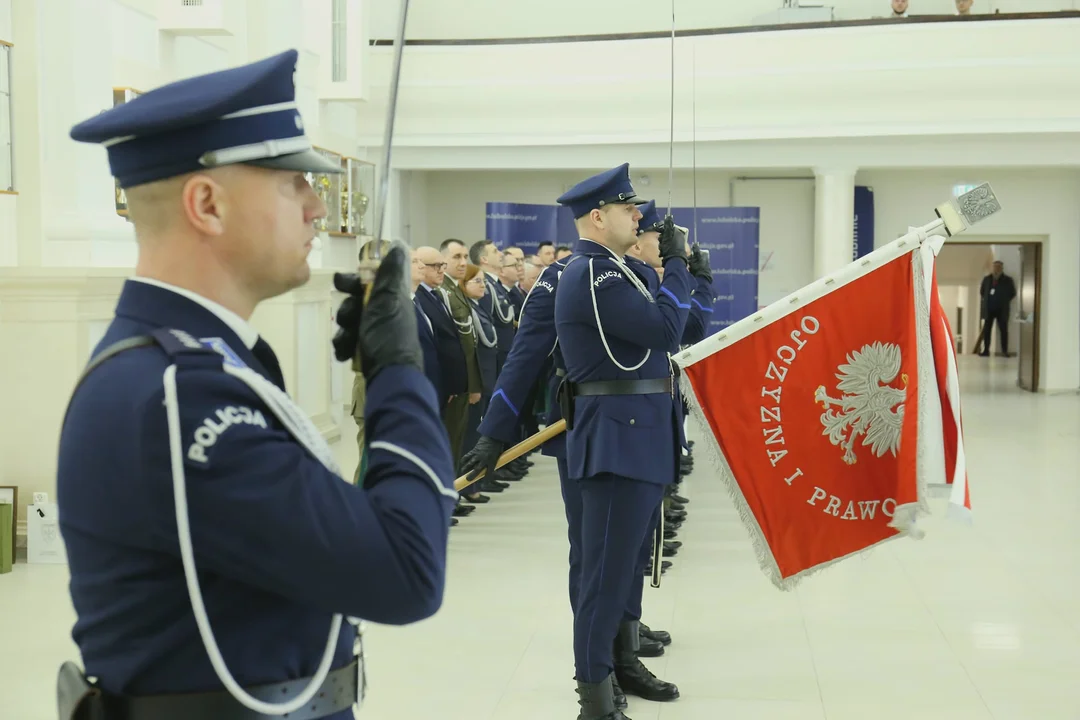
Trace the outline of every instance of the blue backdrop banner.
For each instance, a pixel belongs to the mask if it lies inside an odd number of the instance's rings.
[[[695,208],[672,208],[672,214],[677,224],[691,229],[691,240],[700,244],[702,248],[709,251],[714,282],[713,286],[717,296],[708,331],[710,335],[759,310],[758,296],[760,207],[698,207],[696,213],[696,232],[694,232]],[[666,208],[659,208],[661,216],[666,213]]]
[[[535,253],[540,242],[548,241],[556,244],[572,244],[576,237],[572,219],[568,209],[553,205],[546,205],[499,202],[487,202],[486,207],[486,239],[492,240],[501,249],[511,246],[520,247],[527,255]]]
[[[677,224],[692,229],[691,238],[709,252],[717,300],[710,320],[709,335],[759,310],[758,289],[760,209],[753,207],[698,207],[696,213],[697,228],[694,233],[695,208],[673,208],[672,213]],[[540,242],[550,241],[557,245],[573,245],[578,238],[569,210],[565,207],[521,203],[487,202],[486,207],[486,238],[494,241],[500,249],[513,245],[522,248],[526,255],[535,253]],[[666,209],[660,208],[661,216]]]
[[[853,260],[868,254],[874,250],[874,194],[871,188],[863,186],[856,186],[854,200]]]

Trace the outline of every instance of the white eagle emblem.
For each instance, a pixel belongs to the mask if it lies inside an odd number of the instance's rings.
[[[844,450],[843,459],[846,464],[854,464],[857,458],[853,449],[859,435],[863,436],[862,446],[869,446],[876,457],[882,457],[886,452],[897,453],[900,443],[908,377],[905,373],[899,377],[904,387],[892,387],[892,383],[900,372],[902,360],[900,346],[890,343],[875,342],[849,354],[846,363],[839,366],[837,390],[844,394],[839,400],[829,397],[824,386],[819,386],[814,393],[814,402],[821,402],[825,410],[820,419],[824,427],[822,434],[828,436],[831,442]]]

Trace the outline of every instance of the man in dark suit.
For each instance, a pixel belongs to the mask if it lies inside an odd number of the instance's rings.
[[[418,261],[423,265],[423,279],[417,287],[414,300],[431,323],[436,346],[441,378],[440,389],[440,407],[446,423],[445,412],[451,398],[468,393],[468,374],[464,351],[458,336],[457,327],[441,292],[446,263],[439,251],[429,247],[422,247],[415,250]]]
[[[498,281],[515,310],[514,328],[519,324],[521,307],[524,303],[525,294],[518,285],[524,263],[518,260],[508,252],[504,251],[497,273]]]
[[[981,356],[989,357],[993,325],[996,321],[1000,334],[1000,342],[1002,354],[1008,357],[1008,329],[1010,304],[1016,295],[1016,288],[1012,277],[1003,273],[1003,262],[995,261],[992,266],[992,272],[983,278],[980,291],[984,327],[981,336],[983,342]]]
[[[436,391],[436,396],[441,399],[445,397],[442,387],[442,374],[433,324],[416,301],[416,294],[425,277],[426,267],[420,256],[419,250],[413,250],[412,255],[411,278],[411,296],[413,300],[417,323],[418,335],[423,356],[424,372]]]
[[[459,417],[462,407],[467,417],[472,385],[471,373],[476,364],[474,353],[463,343],[459,324],[452,313],[446,289],[446,260],[440,252],[430,247],[416,248],[416,255],[423,268],[423,278],[417,287],[414,297],[414,301],[430,321],[441,375],[441,408],[443,424],[448,434],[455,465],[459,462],[461,453],[460,447],[464,426],[463,420]],[[459,504],[454,511],[455,519],[468,514],[473,508]]]

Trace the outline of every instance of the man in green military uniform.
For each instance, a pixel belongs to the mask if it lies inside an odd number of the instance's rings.
[[[447,263],[446,274],[442,288],[448,298],[451,313],[457,325],[465,356],[468,370],[468,393],[453,397],[448,404],[444,416],[450,439],[451,449],[455,463],[459,463],[462,455],[462,446],[467,429],[469,405],[480,401],[482,393],[482,381],[476,353],[476,339],[472,325],[472,312],[470,303],[459,283],[464,276],[468,265],[468,252],[464,243],[456,239],[447,239],[439,246]]]

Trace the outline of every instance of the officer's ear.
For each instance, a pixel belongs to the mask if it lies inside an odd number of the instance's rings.
[[[225,188],[208,173],[196,173],[189,177],[183,186],[181,197],[183,212],[189,224],[202,235],[219,236],[224,233],[224,220],[226,201]]]
[[[606,218],[604,209],[594,208],[589,212],[589,218],[594,226],[600,229],[604,229]]]

